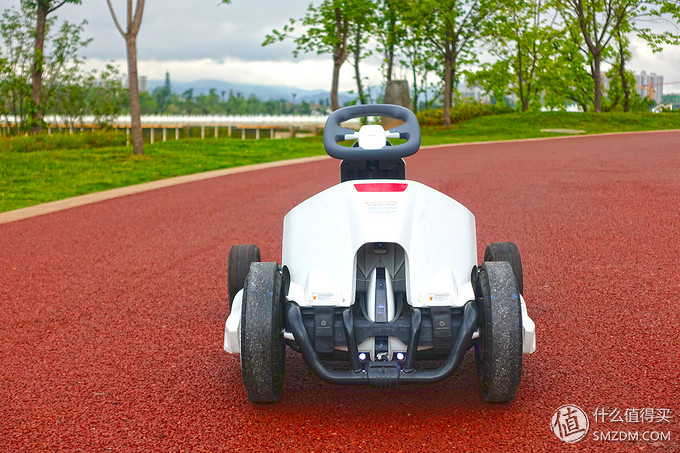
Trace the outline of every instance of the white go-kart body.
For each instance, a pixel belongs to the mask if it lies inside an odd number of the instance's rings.
[[[496,310],[490,305],[495,293],[499,299],[506,297],[515,324],[513,367],[522,353],[533,353],[536,347],[534,323],[528,315],[520,284],[516,282],[509,262],[482,265],[483,278],[478,278],[475,218],[467,208],[451,198],[419,182],[403,179],[403,162],[397,153],[375,165],[375,151],[384,147],[386,138],[399,138],[399,132],[385,131],[379,126],[365,126],[357,133],[345,132],[334,139],[358,139],[358,152],[366,153],[366,159],[342,169],[342,182],[309,198],[292,209],[283,220],[282,266],[271,266],[273,292],[264,287],[263,296],[256,296],[257,286],[252,280],[260,263],[252,265],[243,287],[237,289],[225,328],[224,349],[231,353],[243,353],[244,341],[262,342],[262,338],[249,336],[241,323],[252,313],[244,308],[244,294],[249,301],[260,297],[269,308],[273,293],[275,309],[264,310],[263,320],[281,315],[281,322],[260,336],[272,337],[276,351],[278,334],[282,344],[301,352],[310,367],[325,380],[340,384],[366,383],[379,386],[436,381],[450,375],[458,366],[466,350],[474,345],[478,352],[478,368],[485,398],[490,401],[505,401],[513,398],[516,387],[489,391],[482,382],[486,373],[483,350],[490,350],[493,342],[488,332],[493,321],[502,329],[503,321],[495,320],[505,308]],[[257,402],[276,402],[282,381],[278,379],[279,356],[267,360],[275,365],[246,370],[260,358],[260,354],[241,358],[245,384],[251,400]],[[374,111],[363,105],[347,114],[407,114],[398,109]],[[415,362],[421,360],[442,360],[440,369],[417,370]],[[348,371],[328,370],[324,360],[349,361]],[[258,373],[271,377],[271,387],[259,388]],[[398,170],[382,172],[381,178],[374,170],[381,165]],[[487,335],[483,348],[479,347],[480,335]],[[411,116],[406,116],[406,126],[412,128]],[[346,119],[346,115],[336,119],[337,124]],[[402,137],[414,138],[402,131]]]
[[[475,218],[469,210],[453,199],[421,183],[405,180],[355,180],[338,184],[304,201],[289,212],[284,219],[282,264],[290,271],[290,287],[287,298],[304,307],[324,306],[348,307],[355,303],[357,269],[363,269],[375,279],[375,270],[381,263],[393,277],[403,267],[407,299],[412,307],[450,306],[461,307],[475,298],[470,272],[477,261]],[[225,351],[240,354],[240,307],[242,290],[236,296],[234,306],[226,324]],[[534,323],[528,315],[524,298],[520,294],[523,334],[523,353],[533,353],[536,347]],[[384,254],[358,253],[372,243],[390,243]],[[394,299],[387,305],[388,321],[394,317]],[[400,344],[395,349],[405,353],[406,345]],[[288,331],[285,336],[292,339],[292,334]]]

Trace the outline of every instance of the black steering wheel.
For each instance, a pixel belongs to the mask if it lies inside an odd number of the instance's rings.
[[[403,158],[411,155],[419,150],[421,139],[420,128],[416,117],[412,111],[402,106],[387,104],[370,104],[344,107],[333,112],[327,119],[324,130],[324,146],[327,153],[332,157],[343,160],[382,160]],[[389,131],[394,134],[398,134],[398,138],[405,139],[405,143],[392,146],[385,146],[380,149],[365,149],[358,146],[350,147],[342,146],[338,142],[346,140],[346,136],[356,132],[339,125],[349,119],[368,116],[381,116],[394,118],[405,122]]]

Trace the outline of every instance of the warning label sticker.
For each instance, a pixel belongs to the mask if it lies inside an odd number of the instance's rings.
[[[450,299],[450,293],[428,293],[428,298],[430,302],[448,302]]]
[[[398,207],[399,203],[398,201],[366,201],[366,207],[369,212],[375,214],[390,214],[396,212]]]
[[[334,300],[334,293],[330,292],[332,293],[312,293],[312,300],[317,302],[321,302],[330,301]]]

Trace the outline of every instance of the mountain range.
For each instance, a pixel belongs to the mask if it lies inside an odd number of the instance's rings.
[[[317,103],[321,100],[328,100],[330,97],[330,91],[326,90],[307,90],[293,87],[247,84],[216,80],[203,79],[189,82],[171,81],[170,85],[172,93],[181,94],[189,89],[193,89],[193,95],[196,96],[209,93],[211,89],[215,89],[219,96],[228,97],[230,92],[237,94],[239,93],[246,98],[253,94],[261,100],[278,100],[282,99],[288,101],[300,102],[304,101]],[[356,99],[356,95],[349,92],[339,92],[338,97],[341,105],[349,101]],[[149,80],[148,83],[150,94],[156,88],[164,85],[164,80]]]

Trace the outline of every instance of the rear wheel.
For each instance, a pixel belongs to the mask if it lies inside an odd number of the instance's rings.
[[[285,355],[285,343],[283,338],[284,318],[284,299],[281,291],[282,283],[281,274],[276,263],[262,263],[256,262],[251,264],[245,285],[242,302],[241,327],[241,364],[243,381],[250,401],[256,403],[272,403],[277,401],[283,386],[283,379]]]
[[[483,262],[476,285],[480,334],[475,345],[476,368],[481,391],[486,402],[508,402],[513,400],[521,377],[522,361],[522,330],[520,301],[516,286],[513,270],[508,262]]]
[[[523,270],[520,255],[516,244],[512,242],[497,242],[488,244],[485,250],[484,261],[506,261],[510,263],[515,277],[519,294],[523,294]]]
[[[246,278],[249,271],[251,263],[261,261],[259,246],[253,244],[243,245],[232,245],[229,253],[228,264],[228,290],[229,306],[231,310],[235,294],[244,287]]]

